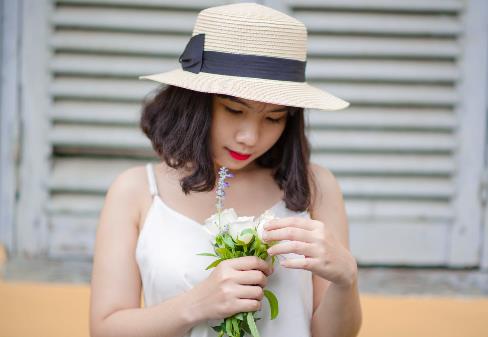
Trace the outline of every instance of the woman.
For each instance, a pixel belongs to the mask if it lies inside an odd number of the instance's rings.
[[[186,336],[199,337],[217,335],[210,326],[235,313],[262,310],[263,314],[257,324],[262,337],[275,336],[305,337],[356,336],[362,323],[357,281],[357,264],[349,249],[347,219],[340,187],[331,171],[310,162],[309,144],[304,133],[304,108],[335,110],[346,108],[350,103],[305,83],[306,28],[300,21],[273,9],[252,2],[208,8],[199,12],[192,36],[180,58],[181,68],[169,72],[140,77],[167,84],[153,98],[144,103],[140,126],[161,158],[160,163],[130,168],[118,176],[108,190],[97,230],[91,288],[90,329],[92,337],[115,336]],[[212,249],[201,224],[215,211],[216,176],[219,168],[225,166],[234,174],[226,191],[224,208],[234,208],[240,216],[258,216],[270,208],[280,219],[271,223],[266,232],[266,241],[281,240],[267,253],[288,258],[274,268],[265,261],[255,257],[245,257],[226,260],[213,269],[204,270],[211,258],[195,255]],[[262,305],[263,288],[270,288],[279,297],[280,313],[276,319],[270,321],[267,305]],[[146,308],[139,308],[142,289]]]

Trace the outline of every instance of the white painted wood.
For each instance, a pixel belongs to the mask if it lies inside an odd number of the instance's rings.
[[[309,58],[307,64],[306,77],[312,81],[323,79],[336,79],[345,80],[414,82],[421,83],[428,82],[433,83],[452,82],[457,80],[459,76],[458,70],[454,62],[449,61],[443,62],[436,60],[422,61],[398,60],[394,61],[376,60],[365,60],[317,59]],[[73,54],[58,54],[52,59],[51,68],[54,74],[65,75],[120,76],[136,77],[140,74],[144,73],[168,71],[179,67],[179,63],[173,59],[168,61],[161,58],[152,58],[132,56],[94,55]]]
[[[50,44],[54,48],[59,51],[80,52],[92,52],[101,55],[104,53],[117,53],[141,55],[147,56],[168,55],[174,56],[171,60],[175,61],[175,56],[183,51],[188,41],[188,36],[178,35],[156,34],[148,34],[133,32],[101,31],[80,31],[67,28],[63,28],[62,30],[54,32]]]
[[[358,56],[363,57],[368,56],[401,58],[445,59],[450,60],[460,55],[460,48],[455,39],[450,39],[430,37],[405,37],[401,39],[384,36],[352,36],[342,35],[338,36],[327,34],[329,35],[309,35],[308,40],[308,56]],[[54,48],[60,51],[81,52],[93,52],[99,55],[103,53],[122,53],[126,55],[163,56],[172,56],[171,61],[183,50],[188,40],[187,36],[160,34],[147,34],[135,32],[105,31],[79,31],[66,27],[61,30],[54,32],[50,44]]]
[[[166,8],[170,7],[179,8],[197,8],[202,9],[209,6],[214,6],[225,3],[227,1],[217,0],[188,0],[177,2],[173,0],[138,0],[136,4],[133,0],[56,0],[56,2],[65,5],[73,4],[75,5],[79,4],[88,5],[108,5],[121,7],[124,6],[134,7],[135,4],[137,7],[160,8]]]
[[[296,7],[332,9],[347,9],[359,11],[364,10],[391,11],[398,11],[419,12],[423,13],[428,12],[432,12],[436,13],[441,12],[455,13],[461,9],[462,9],[462,1],[456,0],[431,0],[427,1],[419,0],[370,0],[366,1],[362,0],[284,0],[291,6]]]
[[[294,11],[294,17],[303,22],[305,22],[309,33],[334,33],[369,34],[408,35],[415,35],[420,36],[424,35],[443,36],[445,37],[454,36],[461,32],[461,26],[459,22],[455,17],[445,16],[429,16],[413,14],[395,14],[389,13],[385,14],[364,12],[359,13],[349,12],[313,11],[303,11]]]
[[[48,241],[48,223],[43,206],[48,199],[47,180],[49,176],[49,167],[50,145],[47,137],[50,122],[48,117],[49,103],[47,90],[48,86],[48,51],[46,47],[48,39],[48,17],[50,10],[50,1],[25,0],[22,4],[22,30],[20,63],[21,71],[20,81],[21,85],[20,116],[22,123],[22,143],[19,173],[19,198],[16,210],[16,234],[18,245],[18,253],[26,256],[43,255],[47,253]]]
[[[310,84],[315,85],[320,88],[342,97],[353,104],[363,105],[385,105],[390,106],[394,105],[409,106],[453,106],[459,100],[458,93],[455,89],[449,86],[445,86],[408,84],[399,84],[393,83],[389,84],[377,83],[356,83],[352,82],[324,84],[321,82],[311,82]]]
[[[444,224],[408,223],[376,223],[351,223],[351,241],[352,253],[358,257],[358,263],[365,265],[369,264],[422,265],[441,265],[445,262],[446,247],[443,243],[448,239],[448,229]],[[85,217],[65,215],[59,215],[51,218],[53,233],[51,237],[49,256],[56,258],[67,258],[88,259],[92,257],[93,247],[93,237],[96,231],[97,217]],[[76,237],[76,243],[71,239]]]
[[[410,154],[388,153],[384,154],[346,153],[319,153],[313,152],[312,157],[313,161],[326,167],[338,174],[365,174],[388,175],[441,175],[448,176],[455,173],[456,166],[454,161],[449,154],[438,155],[432,154]]]
[[[87,123],[94,123],[100,125],[106,124],[113,125],[129,125],[133,126],[139,123],[141,111],[141,105],[136,103],[109,102],[79,101],[72,100],[68,101],[63,101],[54,103],[50,116],[54,122]]]
[[[480,265],[481,233],[482,219],[479,192],[484,162],[485,138],[487,118],[488,66],[488,2],[481,0],[472,0],[467,3],[466,11],[462,18],[466,30],[462,40],[464,53],[461,63],[463,79],[459,84],[459,90],[463,99],[458,106],[459,124],[457,136],[459,143],[456,159],[461,167],[456,178],[456,184],[457,192],[453,200],[453,204],[456,210],[456,220],[451,230],[448,261],[450,266],[476,266]]]
[[[453,209],[445,201],[407,200],[360,199],[348,198],[346,195],[346,209],[349,220],[353,222],[368,221],[372,222],[377,221],[388,221],[392,223],[405,221],[412,222],[419,221],[433,223],[431,222],[451,224],[454,218]],[[51,198],[47,208],[48,214],[55,216],[55,215],[62,214],[86,216],[98,216],[103,204],[104,194],[112,180],[108,179],[103,183],[95,183],[91,181],[92,175],[87,175],[88,185],[80,185],[73,189],[77,193],[57,191]],[[144,164],[147,161],[142,161],[140,165]],[[114,173],[115,177],[120,171]]]
[[[430,85],[361,83],[345,83],[323,84],[323,82],[311,82],[311,84],[344,98],[354,104],[400,105],[417,106],[453,106],[458,100],[458,92],[453,88],[448,86]],[[149,81],[130,80],[98,78],[96,79],[59,77],[53,81],[50,90],[54,98],[75,98],[126,101],[139,101],[152,90],[156,89],[158,85]]]
[[[307,77],[311,83],[351,102],[349,109],[333,112],[306,111],[314,161],[326,166],[336,174],[344,193],[350,223],[353,252],[362,264],[447,265],[450,228],[456,217],[451,201],[456,193],[453,178],[461,168],[453,155],[458,147],[455,131],[458,125],[458,112],[455,108],[463,98],[456,86],[464,76],[458,63],[463,51],[457,40],[464,30],[458,15],[463,9],[463,1],[420,1],[350,0],[294,1],[261,1],[274,7],[286,8],[288,13],[304,21],[309,30]],[[110,183],[123,169],[157,159],[148,141],[138,129],[141,100],[158,86],[153,82],[137,80],[137,76],[171,69],[180,65],[175,61],[186,44],[200,4],[206,8],[206,3],[193,1],[182,4],[144,0],[134,4],[125,0],[102,0],[94,5],[93,0],[66,0],[57,2],[51,23],[55,28],[48,44],[56,53],[49,63],[49,72],[56,76],[49,86],[49,93],[54,102],[50,111],[54,126],[49,138],[54,152],[52,170],[47,185],[52,193],[46,208],[52,226],[50,256],[80,258],[89,257],[92,243],[85,238],[93,235],[104,194]]]
[[[400,130],[413,130],[417,131],[426,130],[432,130],[450,132],[456,127],[457,123],[456,117],[452,110],[447,108],[436,108],[432,107],[428,108],[402,107],[397,106],[393,107],[382,107],[352,106],[344,110],[323,112],[318,110],[310,110],[306,117],[306,121],[310,127],[328,129],[341,128],[356,129],[365,128],[363,129],[387,130],[391,129]]]
[[[191,34],[196,17],[195,12],[172,10],[156,10],[132,9],[128,10],[119,8],[89,7],[79,6],[81,7],[61,7],[53,14],[51,19],[53,24],[61,28],[65,27],[83,29],[108,29],[118,31],[161,32],[174,32]]]
[[[373,130],[372,131],[364,130],[312,130],[307,133],[311,144],[316,151],[325,150],[357,151],[400,152],[432,152],[443,153],[453,151],[456,145],[453,137],[448,134],[429,132],[405,132],[385,131],[381,132]]]
[[[381,223],[376,221],[373,223],[350,223],[351,230],[350,241],[351,251],[357,258],[358,263],[363,265],[372,264],[414,265],[418,266],[427,265],[444,265],[447,253],[447,248],[445,244],[449,237],[449,228],[443,223],[401,223],[397,222]]]
[[[488,270],[488,144],[488,134],[486,135],[487,141],[485,144],[485,165],[483,173],[482,184],[480,192],[480,197],[482,200],[482,220],[481,251],[481,255],[480,268],[483,272]]]
[[[436,37],[418,37],[402,36],[402,38],[378,35],[368,35],[364,36],[350,35],[336,35],[328,33],[323,35],[308,35],[308,56],[342,56],[395,58],[404,59],[421,58],[438,60],[441,59],[453,59],[459,55],[460,49],[455,39],[448,39]]]
[[[3,19],[0,23],[0,40],[1,46],[0,53],[0,63],[2,76],[0,86],[0,199],[0,242],[5,248],[8,254],[14,255],[16,251],[15,230],[15,199],[17,188],[17,174],[16,170],[18,160],[19,140],[18,93],[17,88],[19,83],[18,62],[20,52],[17,43],[20,35],[19,24],[20,7],[17,1],[8,0],[0,2],[0,15]]]

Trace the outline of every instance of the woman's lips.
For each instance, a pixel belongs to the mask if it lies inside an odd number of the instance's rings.
[[[227,148],[227,149],[232,157],[237,160],[245,160],[247,159],[252,155],[248,154],[242,154],[231,150]]]

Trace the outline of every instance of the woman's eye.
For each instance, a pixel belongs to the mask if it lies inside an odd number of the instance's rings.
[[[228,111],[234,114],[238,114],[242,112],[243,111],[235,110],[234,110],[228,107],[225,107],[227,111]]]
[[[281,123],[279,122],[283,119],[281,118],[275,119],[271,118],[268,117],[267,119],[272,123]]]

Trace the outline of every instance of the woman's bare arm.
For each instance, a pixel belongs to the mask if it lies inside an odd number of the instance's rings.
[[[138,234],[138,228],[137,224],[140,218],[140,205],[138,205],[136,196],[148,192],[144,166],[129,169],[120,174],[114,181],[108,190],[98,224],[95,245],[91,283],[90,306],[90,337],[152,337],[179,337],[183,335],[203,319],[193,303],[190,291],[169,299],[157,305],[147,308],[140,308],[141,286],[139,271],[135,258],[135,251]]]
[[[314,294],[314,308],[311,327],[313,337],[352,337],[358,335],[362,322],[362,314],[357,276],[357,264],[356,266],[355,281],[349,286],[341,287],[336,284],[315,275],[313,276]],[[313,212],[313,218],[323,222],[329,222],[334,225],[335,235],[349,251],[349,226],[345,206],[341,189],[339,184],[332,172],[316,164],[312,164],[320,191],[314,203]]]

